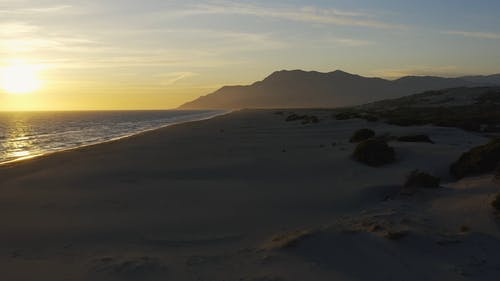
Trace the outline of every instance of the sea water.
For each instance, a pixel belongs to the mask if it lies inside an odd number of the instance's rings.
[[[186,110],[166,110],[162,111],[95,111],[73,112],[0,112],[0,163],[15,161],[49,153],[108,141],[133,135],[141,132],[179,123],[204,119],[223,114],[223,111],[205,110]]]

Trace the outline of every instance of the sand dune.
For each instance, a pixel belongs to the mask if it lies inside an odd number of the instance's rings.
[[[285,122],[287,112],[281,115],[272,110],[245,110],[207,120],[177,125],[113,142],[50,155],[0,167],[0,219],[2,223],[0,265],[1,280],[333,280],[496,280],[500,269],[500,231],[489,201],[500,188],[489,175],[455,181],[448,173],[449,165],[468,149],[489,141],[483,135],[458,129],[427,126],[401,127],[357,119],[338,121],[331,118],[332,111],[293,111],[318,116],[320,123]],[[396,163],[374,168],[359,163],[350,158],[355,145],[349,142],[352,133],[359,128],[370,128],[380,135],[387,133],[394,136],[426,133],[435,143],[390,142],[396,153]],[[397,194],[408,172],[419,169],[442,178],[443,189],[421,191],[411,197]],[[267,244],[280,236],[276,244]]]

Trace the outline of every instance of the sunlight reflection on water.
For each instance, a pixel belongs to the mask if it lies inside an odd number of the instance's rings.
[[[220,111],[182,111],[170,110],[168,111],[123,111],[101,112],[6,112],[0,113],[0,163],[27,158],[51,152],[107,141],[118,138],[176,123],[207,118],[224,113]]]

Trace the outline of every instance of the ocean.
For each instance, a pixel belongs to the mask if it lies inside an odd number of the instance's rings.
[[[223,114],[223,111],[203,110],[182,111],[178,110],[167,110],[163,111],[95,111],[73,112],[0,112],[0,163],[4,163],[28,158],[49,153],[108,141],[133,135],[141,132],[179,123],[204,119]]]

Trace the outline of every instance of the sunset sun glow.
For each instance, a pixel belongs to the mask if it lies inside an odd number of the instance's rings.
[[[2,78],[1,81],[1,86],[4,91],[10,94],[24,94],[31,93],[37,90],[41,87],[41,82],[38,76],[38,71],[36,67],[32,65],[23,63],[16,63],[2,69],[1,74]]]

